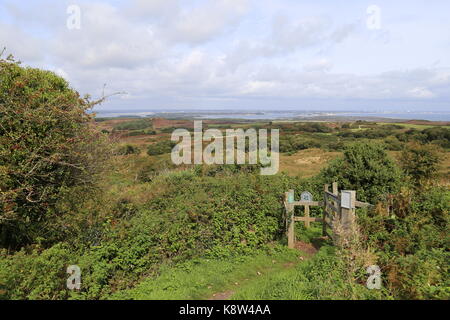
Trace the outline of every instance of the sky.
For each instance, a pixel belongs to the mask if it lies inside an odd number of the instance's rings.
[[[111,97],[96,110],[179,110],[183,109],[212,110],[322,110],[361,111],[450,111],[450,0],[398,0],[394,1],[334,0],[131,0],[127,1],[37,0],[20,1],[0,0],[0,47],[4,47],[25,65],[52,70],[70,82],[71,86],[82,94],[89,94],[95,98],[105,94],[121,93]]]

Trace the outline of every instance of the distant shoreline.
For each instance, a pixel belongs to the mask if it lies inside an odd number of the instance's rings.
[[[359,120],[381,122],[403,122],[412,121],[437,122],[450,123],[450,113],[393,113],[345,112],[339,112],[325,111],[321,112],[313,111],[264,111],[248,112],[236,111],[176,111],[170,112],[148,111],[130,111],[126,112],[114,111],[100,111],[95,113],[97,118],[109,118],[113,119],[134,118],[162,118],[174,120],[212,120],[235,121],[311,121],[342,122],[355,121]]]

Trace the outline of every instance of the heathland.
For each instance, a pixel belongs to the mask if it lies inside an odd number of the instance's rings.
[[[450,295],[449,261],[450,157],[450,126],[444,123],[409,121],[399,123],[360,121],[294,122],[222,120],[206,120],[202,126],[223,131],[230,128],[280,129],[280,172],[272,176],[260,176],[259,165],[173,165],[170,154],[174,144],[169,137],[176,128],[192,129],[193,120],[153,118],[96,118],[87,112],[98,102],[78,95],[65,80],[50,72],[22,67],[10,58],[0,62],[0,299],[448,299]],[[321,225],[313,223],[311,228],[297,227],[297,248],[287,249],[285,231],[284,192],[294,188],[297,197],[304,191],[309,191],[317,201],[322,195],[323,185],[338,182],[343,189],[356,190],[359,200],[371,203],[374,207],[357,209],[358,241],[342,248],[321,234]],[[366,267],[378,264],[382,273],[382,289],[368,290]],[[81,271],[81,289],[72,291],[66,287],[68,265],[78,265]],[[320,217],[321,208],[313,208],[310,215]]]

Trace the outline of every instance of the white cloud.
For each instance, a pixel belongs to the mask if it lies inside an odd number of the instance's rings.
[[[17,28],[11,25],[0,23],[0,51],[6,46],[6,52],[11,53],[17,58],[24,61],[29,62],[35,63],[45,58],[44,54],[45,44],[41,42],[35,37],[31,34],[27,32]]]
[[[240,0],[195,1],[189,3],[179,0],[136,0],[131,2],[79,1],[82,12],[82,26],[80,30],[67,30],[65,21],[67,16],[63,2],[51,7],[52,1],[43,1],[39,6],[13,5],[6,7],[8,18],[0,24],[0,43],[26,63],[55,70],[83,93],[100,94],[105,82],[109,92],[126,91],[129,95],[112,99],[113,107],[121,107],[123,103],[133,104],[135,108],[189,104],[230,103],[239,108],[242,101],[278,99],[327,99],[332,102],[338,99],[394,100],[401,99],[419,101],[450,100],[450,73],[445,54],[433,56],[428,48],[424,50],[420,43],[403,50],[401,39],[393,27],[388,31],[397,42],[379,44],[375,38],[352,18],[343,18],[334,12],[329,15],[314,11],[283,9],[260,15],[268,1]],[[394,68],[392,66],[421,52],[425,52],[411,66]],[[428,55],[441,66],[423,67],[430,64],[422,58]],[[369,46],[370,51],[359,51]],[[378,58],[382,48],[384,55]],[[369,64],[372,68],[364,69]]]
[[[435,94],[428,89],[423,87],[417,87],[408,91],[408,94],[413,98],[431,98],[435,97]]]
[[[316,72],[321,72],[330,71],[333,66],[333,64],[329,60],[325,58],[321,58],[310,62],[306,64],[305,63],[304,70],[306,71],[311,72],[318,71]]]
[[[223,33],[233,27],[239,22],[241,17],[246,13],[248,6],[248,0],[216,0],[208,2],[203,6],[199,6],[192,9],[184,10],[176,17],[176,21],[171,21],[173,25],[166,25],[168,35],[172,41],[181,42],[186,42],[192,44],[198,44],[209,41],[215,37]]]
[[[52,42],[54,51],[59,59],[60,63],[67,63],[76,64],[84,68],[134,68],[143,64],[150,63],[166,54],[166,44],[148,31],[148,26],[140,23],[134,23],[121,14],[120,10],[112,5],[100,3],[90,3],[84,5],[82,9],[82,26],[80,30],[70,30],[66,28],[60,29]]]

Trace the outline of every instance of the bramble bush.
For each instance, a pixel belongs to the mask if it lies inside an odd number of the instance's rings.
[[[60,214],[54,210],[55,205],[62,193],[68,192],[71,188],[81,186],[87,191],[94,187],[99,173],[110,152],[106,137],[91,127],[92,117],[86,111],[100,101],[90,102],[88,95],[83,98],[62,78],[51,72],[22,66],[11,57],[0,59],[0,247],[18,248],[23,245],[35,242],[38,237],[48,241],[54,241],[54,231],[49,221]]]

